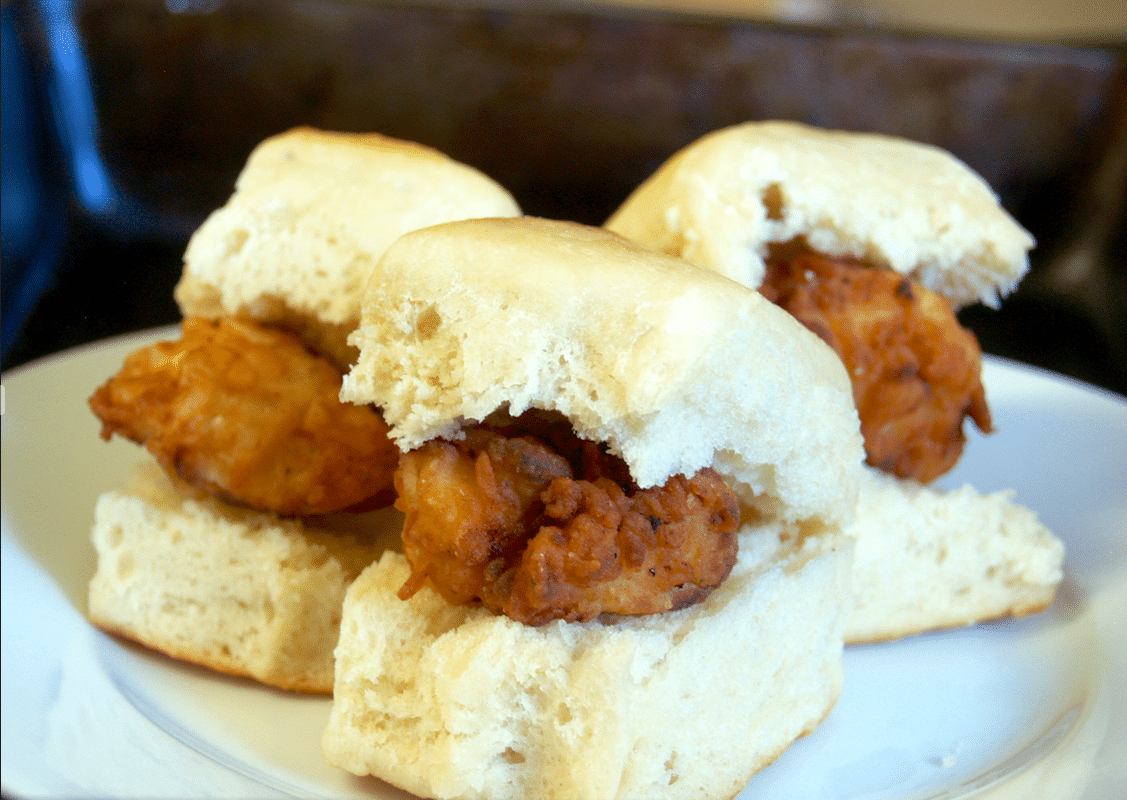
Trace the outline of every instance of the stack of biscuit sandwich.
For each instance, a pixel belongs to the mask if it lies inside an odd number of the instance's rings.
[[[171,655],[288,689],[333,693],[332,711],[321,744],[329,764],[432,798],[729,797],[829,714],[842,690],[842,646],[1044,608],[1061,577],[1061,544],[1009,496],[938,490],[930,483],[959,459],[965,418],[991,429],[976,342],[954,322],[950,306],[1007,292],[1020,279],[1030,242],[975,175],[945,154],[907,142],[766,122],[715,133],[681,152],[636,191],[604,228],[526,217],[502,188],[477,171],[407,141],[298,129],[266,141],[251,155],[231,198],[191,239],[176,297],[184,314],[183,338],[139,350],[90,399],[106,436],[126,435],[152,454],[130,485],[99,498],[93,531],[99,566],[89,589],[92,622]],[[919,188],[915,203],[889,196],[891,163]]]

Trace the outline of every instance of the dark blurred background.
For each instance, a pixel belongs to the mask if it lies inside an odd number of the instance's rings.
[[[1039,239],[1030,275],[999,311],[974,306],[960,314],[988,352],[1040,366],[1127,395],[1127,30],[1099,26],[1042,31],[915,28],[902,18],[876,19],[853,5],[799,4],[786,13],[735,14],[727,6],[693,14],[626,3],[519,3],[214,0],[13,0],[3,4],[3,226],[2,342],[4,369],[91,340],[178,320],[171,294],[187,239],[210,211],[224,203],[248,154],[261,139],[296,125],[379,132],[428,144],[489,174],[509,189],[527,213],[600,224],[634,187],[679,147],[716,128],[750,119],[786,118],[834,128],[885,132],[939,145],[956,154],[989,180],[1006,208]]]

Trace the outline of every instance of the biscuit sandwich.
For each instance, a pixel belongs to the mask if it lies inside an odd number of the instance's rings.
[[[180,338],[140,349],[90,399],[105,438],[117,434],[142,444],[151,456],[124,486],[98,499],[92,533],[98,561],[89,589],[88,614],[94,624],[175,657],[286,689],[323,693],[333,690],[333,656],[345,588],[385,547],[398,545],[399,514],[388,507],[393,497],[391,480],[399,455],[377,410],[339,401],[342,375],[355,356],[346,337],[358,323],[363,281],[389,244],[405,231],[448,220],[520,213],[508,192],[481,173],[420,145],[373,134],[343,134],[299,128],[266,140],[251,155],[227,204],[212,214],[190,240],[176,297],[184,316]]]
[[[524,218],[452,222],[406,234],[388,249],[369,280],[361,325],[350,339],[360,357],[343,382],[342,399],[380,408],[401,455],[395,478],[404,552],[387,551],[350,586],[344,602],[332,711],[322,742],[328,763],[429,798],[547,798],[728,797],[828,714],[840,693],[852,543],[848,536],[864,456],[847,375],[831,350],[782,310],[736,282],[640,247],[597,227]]]
[[[834,348],[848,368],[861,421],[868,463],[853,531],[858,543],[854,566],[855,610],[846,636],[850,642],[874,641],[1040,610],[1050,604],[1062,575],[1063,545],[1009,492],[982,495],[970,486],[947,492],[933,483],[955,465],[964,450],[967,418],[986,434],[994,428],[981,376],[981,351],[973,333],[961,327],[954,312],[973,302],[996,306],[1026,273],[1033,238],[1002,209],[993,191],[981,177],[942,149],[888,136],[824,130],[788,121],[744,123],[706,135],[677,152],[627,198],[604,226],[636,242],[686,260],[754,288],[793,314]]]

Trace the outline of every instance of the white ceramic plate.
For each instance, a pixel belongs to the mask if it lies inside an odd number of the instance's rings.
[[[1059,377],[988,358],[984,377],[999,431],[988,439],[974,438],[948,486],[969,482],[984,491],[1012,487],[1066,543],[1066,580],[1053,607],[1041,615],[847,650],[844,695],[825,723],[756,777],[739,798],[914,798],[1000,797],[1105,800],[1127,796],[1127,418],[1127,402]],[[2,419],[2,776],[4,797],[357,797],[398,798],[406,795],[378,781],[354,778],[323,763],[319,738],[329,712],[329,700],[292,695],[182,664],[104,635],[84,622],[85,590],[95,559],[87,536],[96,495],[120,481],[143,456],[137,447],[119,440],[104,444],[84,400],[135,347],[171,333],[169,329],[88,346],[4,375],[6,407]]]

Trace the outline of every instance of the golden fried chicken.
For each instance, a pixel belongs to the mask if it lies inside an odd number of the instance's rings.
[[[593,482],[558,478],[545,493],[545,522],[530,541],[518,567],[504,574],[488,591],[484,602],[513,618],[534,625],[557,619],[588,621],[602,613],[647,614],[683,608],[703,600],[728,575],[737,557],[738,500],[716,472],[706,468],[691,478],[675,475],[663,486],[639,491],[628,497],[620,485],[604,477]]]
[[[531,435],[515,435],[515,429],[470,428],[462,442],[433,441],[403,456],[396,474],[397,507],[405,513],[404,548],[413,573],[399,593],[406,600],[428,581],[451,603],[482,602],[487,608],[527,624],[540,625],[555,619],[586,622],[604,613],[647,614],[685,607],[703,599],[728,575],[737,557],[738,499],[713,470],[704,469],[691,478],[676,475],[663,486],[640,491],[629,479],[625,463],[555,425],[533,427],[550,441]]]
[[[102,435],[106,440],[116,433],[144,445],[172,477],[230,502],[285,515],[321,514],[363,505],[389,505],[398,451],[388,438],[388,426],[373,408],[344,404],[338,399],[343,374],[327,360],[309,352],[294,334],[247,321],[227,319],[217,320],[185,319],[182,339],[140,349],[128,356],[121,371],[97,390],[88,402],[102,422]]]
[[[518,562],[531,531],[537,526],[543,504],[539,498],[555,478],[572,474],[567,460],[533,436],[512,438],[495,435],[481,428],[470,428],[465,440],[454,443],[435,439],[402,456],[395,475],[396,505],[406,516],[403,532],[404,551],[412,568],[412,577],[399,593],[406,600],[428,579],[451,604],[465,604],[481,597],[484,585]]]
[[[761,293],[781,306],[835,349],[844,362],[852,382],[869,464],[896,476],[929,482],[954,467],[965,445],[964,420],[968,415],[982,432],[993,429],[981,379],[981,352],[974,334],[960,326],[946,298],[892,271],[866,267],[856,262],[803,252],[789,258],[770,260]]]

